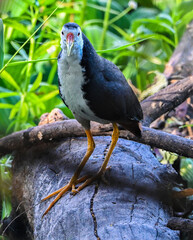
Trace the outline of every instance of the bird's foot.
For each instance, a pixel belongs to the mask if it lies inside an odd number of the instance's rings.
[[[99,171],[96,175],[92,177],[88,176],[89,175],[80,178],[74,181],[73,182],[71,178],[71,180],[68,184],[52,193],[47,196],[40,201],[42,202],[56,195],[57,195],[56,197],[51,203],[44,213],[42,217],[43,218],[50,210],[54,205],[64,194],[70,190],[71,190],[72,194],[75,195],[98,178],[102,176],[103,175],[101,171]],[[80,184],[81,182],[82,184],[76,188],[76,185]]]
[[[91,177],[87,177],[89,176],[86,177],[88,178],[84,177],[79,180],[83,180],[81,182],[84,182],[81,185],[72,191],[74,196],[75,195],[78,193],[87,186],[89,185],[96,180],[100,178],[101,178],[101,179],[105,184],[109,185],[109,182],[105,179],[104,174],[105,172],[100,170],[97,174]],[[78,182],[80,183],[80,181]]]

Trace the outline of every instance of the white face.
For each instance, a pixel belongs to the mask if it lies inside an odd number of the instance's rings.
[[[64,25],[61,32],[61,42],[60,40],[61,47],[67,55],[67,57],[74,55],[77,55],[82,58],[83,41],[82,36],[82,32],[80,28],[81,27],[68,27]]]

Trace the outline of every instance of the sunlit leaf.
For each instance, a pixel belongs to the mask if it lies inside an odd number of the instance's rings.
[[[56,46],[59,45],[59,40],[52,40],[54,41],[50,41],[46,42],[43,44],[38,48],[37,49],[34,54],[34,59],[36,59],[43,55],[47,54],[51,54],[52,52],[56,51]]]
[[[191,0],[189,1],[181,1],[181,5],[180,3],[179,5],[176,12],[179,12],[180,14],[179,16],[180,18],[184,16],[193,9],[193,1]]]
[[[173,24],[173,21],[171,16],[170,15],[163,12],[158,15],[159,19],[166,20],[168,23]]]
[[[31,92],[34,91],[39,87],[42,80],[43,74],[40,72],[37,77],[32,86],[30,90]]]
[[[21,32],[28,37],[30,37],[30,33],[25,25],[22,24],[17,21],[19,20],[14,20],[14,18],[5,18],[4,20],[4,24],[7,26],[14,28],[13,29],[18,31]]]
[[[29,110],[28,106],[26,102],[24,102],[22,106],[20,117],[24,122],[27,121],[29,112]]]
[[[41,98],[40,99],[42,102],[47,101],[52,98],[58,95],[59,94],[59,90],[55,90],[55,91],[49,93],[45,95]]]
[[[6,103],[0,103],[0,109],[6,109],[9,108],[7,109],[11,108],[10,109],[14,107],[14,105]]]
[[[17,113],[18,113],[20,102],[17,102],[12,109],[10,113],[9,118],[10,120],[14,119]]]
[[[0,92],[0,98],[12,97],[13,96],[17,96],[20,94],[17,92]]]
[[[20,65],[31,63],[45,62],[48,61],[46,62],[50,61],[54,61],[52,60],[56,61],[57,60],[56,56],[55,58],[50,58],[38,59],[30,60],[26,61],[28,60],[22,61],[18,61],[12,62],[7,66],[10,67]]]
[[[177,26],[179,30],[182,26],[184,26],[190,22],[193,18],[193,10],[187,13],[182,17],[181,18],[179,21],[179,24],[178,22]]]
[[[52,84],[54,80],[55,74],[56,76],[57,66],[57,61],[52,67],[49,74],[48,81],[46,81],[50,84]]]
[[[20,91],[20,87],[19,86],[12,76],[6,71],[5,70],[1,73],[0,77],[4,80],[6,81],[17,90]]]

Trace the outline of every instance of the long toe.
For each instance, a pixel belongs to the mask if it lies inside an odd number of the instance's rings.
[[[44,213],[42,217],[43,218],[51,209],[54,205],[67,191],[71,190],[73,194],[74,195],[75,195],[80,191],[79,188],[74,187],[77,186],[75,185],[83,182],[87,182],[87,180],[91,178],[89,177],[91,176],[87,175],[85,176],[84,176],[76,180],[72,181],[71,181],[66,185],[63,187],[50,194],[41,200],[41,202],[42,202],[56,195],[57,195],[53,201],[51,203]],[[84,185],[86,186],[89,184]]]
[[[50,210],[59,199],[68,191],[72,188],[72,184],[67,184],[67,185],[60,189],[49,195],[41,201],[48,199],[54,195],[59,191],[58,195],[56,197],[51,203],[44,213],[42,217],[43,218]]]

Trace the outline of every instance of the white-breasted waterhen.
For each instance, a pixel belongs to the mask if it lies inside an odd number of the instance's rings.
[[[61,197],[65,193],[70,190],[75,194],[99,177],[103,175],[106,169],[110,157],[119,137],[119,131],[117,123],[134,134],[139,137],[141,136],[140,121],[143,117],[142,109],[138,100],[119,68],[111,62],[99,56],[90,42],[82,32],[80,26],[74,23],[68,23],[63,26],[61,33],[61,50],[58,57],[58,65],[59,87],[60,95],[64,102],[69,108],[78,122],[82,125],[85,130],[88,142],[88,146],[86,154],[72,177],[67,185],[49,195],[41,201],[43,201],[57,194],[56,197],[45,212],[43,217]],[[81,171],[93,152],[95,145],[90,129],[90,121],[94,121],[105,124],[106,123],[113,123],[113,128],[112,141],[104,161],[100,169],[96,175],[90,178],[86,177],[79,178]],[[82,183],[77,189],[76,185]]]

